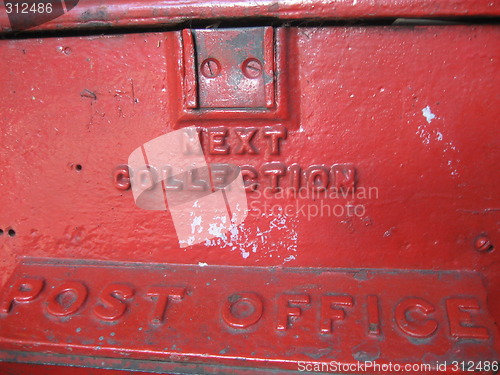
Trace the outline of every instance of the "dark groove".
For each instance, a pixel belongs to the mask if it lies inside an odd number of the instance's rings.
[[[286,20],[268,17],[234,19],[208,20],[190,20],[171,25],[160,24],[156,26],[152,25],[128,27],[99,26],[93,29],[78,28],[62,30],[51,30],[33,31],[27,30],[0,34],[0,39],[27,39],[42,38],[75,37],[130,34],[139,33],[174,31],[185,29],[223,28],[256,27],[262,26],[285,27],[336,27],[361,26],[365,27],[378,26],[411,27],[418,26],[469,25],[496,25],[500,24],[500,17],[454,17],[434,19],[409,18],[405,19],[397,18],[361,19],[339,20]]]

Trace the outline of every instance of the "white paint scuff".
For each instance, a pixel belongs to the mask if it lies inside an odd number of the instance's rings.
[[[435,124],[432,127],[428,125],[435,119],[441,119],[432,112],[430,106],[427,106],[422,109],[422,115],[426,118],[427,124],[424,123],[418,126],[416,133],[421,140],[422,144],[427,145],[431,144],[433,142],[441,142],[440,146],[444,158],[448,159],[447,164],[451,176],[456,176],[459,174],[458,169],[458,164],[460,161],[458,157],[458,153],[459,151],[452,140],[446,140],[446,137],[441,130],[434,128]]]
[[[422,114],[426,119],[429,124],[430,124],[432,120],[436,118],[436,115],[431,112],[430,106],[426,106],[426,107],[422,109]]]
[[[249,258],[252,253],[263,252],[272,258],[275,254],[278,258],[282,258],[283,263],[296,259],[298,236],[296,229],[297,224],[296,218],[284,215],[282,211],[276,214],[262,215],[270,220],[267,228],[257,227],[247,227],[244,222],[238,226],[232,225],[229,227],[229,231],[213,238],[205,241],[205,245],[211,247],[219,247],[223,249],[227,248],[231,251],[239,251],[244,259]],[[286,249],[285,253],[282,249]]]
[[[198,228],[198,233],[201,233],[202,231],[202,226],[201,228],[202,221],[202,217],[200,216],[195,216],[191,224],[191,233],[194,234]]]

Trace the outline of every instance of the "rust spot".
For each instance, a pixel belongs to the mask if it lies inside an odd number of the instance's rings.
[[[87,10],[80,15],[80,21],[84,22],[101,21],[109,21],[110,17],[106,7],[100,7],[94,10]]]

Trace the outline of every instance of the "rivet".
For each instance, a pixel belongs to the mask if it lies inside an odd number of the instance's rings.
[[[484,235],[479,235],[475,240],[474,245],[476,250],[480,252],[485,252],[490,251],[494,248],[488,236]]]
[[[216,59],[212,58],[208,58],[201,63],[201,67],[200,68],[201,74],[207,78],[213,78],[217,77],[220,73],[220,65],[218,61]]]
[[[262,63],[257,59],[253,58],[249,58],[243,62],[242,67],[242,71],[245,76],[245,77],[253,79],[259,77],[262,73],[262,69],[263,71]]]

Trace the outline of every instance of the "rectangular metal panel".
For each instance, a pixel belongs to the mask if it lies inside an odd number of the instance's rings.
[[[297,363],[318,362],[348,364],[358,361],[375,361],[381,365],[390,363],[403,365],[423,362],[435,366],[446,362],[451,369],[452,361],[486,361],[497,357],[497,334],[495,324],[487,310],[486,296],[480,275],[466,272],[423,272],[407,271],[250,268],[212,266],[154,265],[75,261],[43,261],[32,260],[19,265],[0,297],[0,346],[14,350],[32,348],[62,354],[134,359],[173,360],[256,367],[297,369]]]

